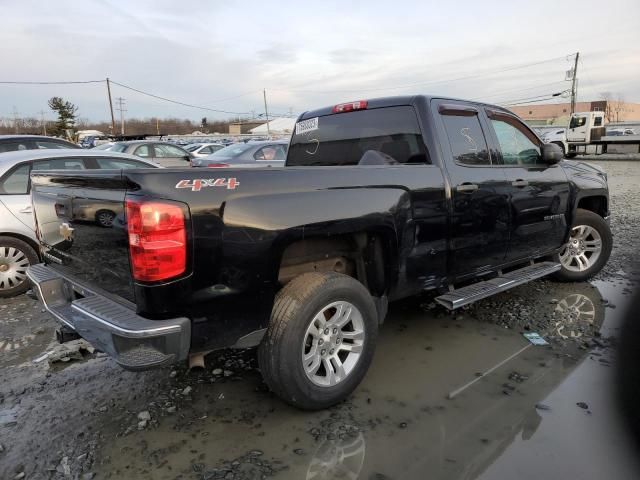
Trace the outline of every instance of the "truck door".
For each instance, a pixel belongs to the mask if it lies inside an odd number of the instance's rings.
[[[432,104],[434,114],[437,118],[436,125],[444,159],[444,167],[449,178],[451,199],[450,244],[449,270],[454,277],[477,274],[490,269],[503,263],[508,248],[509,232],[509,186],[503,169],[495,166],[497,159],[495,153],[489,150],[486,135],[487,126],[480,110],[471,104],[446,100],[434,100]]]
[[[572,115],[569,126],[567,130],[567,142],[587,142],[587,134],[589,127],[589,114],[578,113]]]
[[[507,261],[522,259],[540,255],[563,245],[567,229],[567,212],[569,196],[569,184],[564,171],[559,165],[549,165],[542,162],[541,155],[541,147],[542,143],[530,129],[516,117],[505,112],[487,109],[486,113],[490,124],[491,136],[500,159],[510,187],[511,231]]]

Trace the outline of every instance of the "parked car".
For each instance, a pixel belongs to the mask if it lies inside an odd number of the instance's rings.
[[[150,160],[164,167],[189,167],[192,159],[192,155],[181,147],[168,142],[164,142],[141,140],[127,141],[112,142],[95,147],[93,150],[100,150],[131,154],[146,159]]]
[[[0,154],[7,152],[26,150],[49,149],[64,149],[73,148],[78,149],[80,146],[68,141],[59,138],[35,135],[0,135]]]
[[[204,158],[197,158],[192,161],[192,167],[232,167],[239,168],[262,167],[279,167],[284,166],[288,145],[288,141],[255,141],[257,142],[238,143],[227,146]]]
[[[304,113],[296,123],[284,169],[157,170],[122,170],[122,182],[136,187],[117,194],[127,221],[122,229],[109,229],[108,241],[95,233],[96,227],[78,222],[68,234],[69,216],[58,212],[57,205],[73,194],[73,186],[91,183],[88,202],[114,197],[113,180],[88,173],[33,172],[32,198],[46,264],[29,267],[28,274],[44,306],[71,332],[100,347],[126,369],[141,370],[162,366],[218,349],[257,347],[260,370],[269,387],[286,402],[304,409],[322,409],[345,399],[362,380],[372,360],[379,328],[386,315],[388,302],[427,291],[437,292],[436,303],[453,310],[551,273],[563,281],[584,281],[603,269],[613,246],[608,222],[609,199],[606,175],[600,167],[579,161],[564,161],[558,145],[544,143],[524,122],[503,107],[461,100],[423,96],[399,96],[336,105]],[[82,297],[72,294],[81,287]]]
[[[185,146],[185,150],[190,153],[194,157],[206,157],[218,151],[225,147],[225,145],[218,143],[196,143]]]
[[[630,128],[615,127],[613,128],[607,129],[606,134],[608,136],[615,136],[634,135],[636,134],[634,129]]]
[[[0,155],[0,297],[9,297],[24,292],[28,287],[25,272],[28,265],[39,262],[38,243],[36,236],[30,196],[29,172],[56,169],[83,171],[103,169],[158,168],[158,164],[129,155],[105,151],[92,151],[75,149],[53,149],[10,152]],[[120,202],[111,202],[111,207],[100,206],[95,202],[83,205],[82,196],[73,198],[74,204],[68,204],[69,210],[66,214],[74,214],[72,218],[93,221],[102,226],[109,226],[120,207]]]

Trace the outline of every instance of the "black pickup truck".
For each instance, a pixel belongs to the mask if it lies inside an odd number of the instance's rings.
[[[296,122],[285,167],[249,169],[175,169],[104,171],[38,171],[32,173],[32,200],[45,264],[33,265],[27,273],[43,305],[63,325],[61,338],[76,333],[110,355],[126,369],[147,369],[181,361],[218,349],[257,347],[261,372],[271,389],[288,403],[307,409],[324,408],[341,400],[357,387],[369,367],[375,348],[378,328],[385,318],[388,302],[432,289],[443,307],[452,309],[551,273],[561,280],[582,281],[602,269],[612,249],[606,174],[595,166],[563,159],[558,146],[545,144],[517,117],[501,107],[460,100],[422,96],[404,96],[346,103],[305,113]],[[76,208],[94,203],[108,206],[117,216],[110,229],[74,217]]]

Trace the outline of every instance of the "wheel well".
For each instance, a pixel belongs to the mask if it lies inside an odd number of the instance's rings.
[[[8,232],[0,232],[0,236],[3,236],[15,238],[25,242],[31,246],[37,254],[39,258],[41,258],[40,253],[39,246],[37,242],[30,238],[26,236],[20,234]]]
[[[333,271],[351,276],[367,287],[372,295],[377,296],[383,295],[387,289],[385,270],[386,258],[386,250],[382,235],[363,232],[353,234],[339,235],[328,237],[314,237],[294,242],[286,247],[281,258],[278,275],[278,281],[282,286],[303,273]]]
[[[606,197],[602,196],[595,196],[591,197],[586,197],[579,200],[577,207],[582,209],[591,211],[603,217],[607,215],[608,208],[607,201]]]

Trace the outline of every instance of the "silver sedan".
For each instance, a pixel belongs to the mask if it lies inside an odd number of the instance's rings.
[[[100,169],[120,170],[134,168],[159,168],[159,164],[133,156],[107,151],[92,151],[77,149],[49,149],[45,150],[25,150],[0,154],[0,297],[9,297],[25,292],[28,287],[25,271],[28,266],[39,261],[38,244],[35,233],[30,194],[30,172],[40,170],[60,169],[71,170]],[[78,201],[74,206],[74,220],[90,221],[109,228],[118,212],[106,209],[89,211]]]

